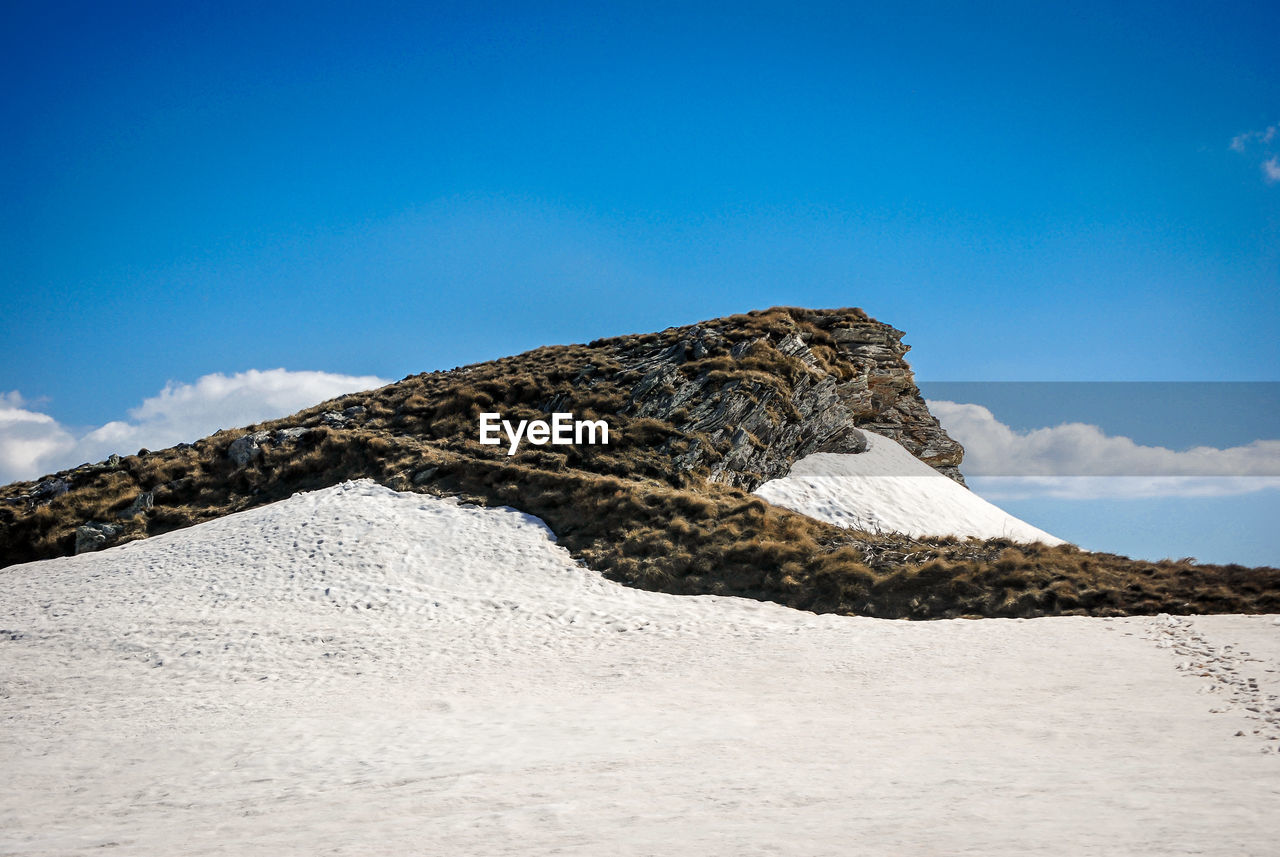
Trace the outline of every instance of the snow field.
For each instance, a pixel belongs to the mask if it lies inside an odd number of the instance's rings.
[[[843,855],[922,854],[1273,854],[1280,837],[1280,762],[1262,706],[1280,690],[1280,626],[1270,617],[995,620],[913,623],[808,614],[735,598],[670,596],[627,589],[577,565],[536,520],[511,510],[480,508],[353,482],[106,552],[0,569],[0,854],[256,855],[557,854]],[[1239,673],[1243,686],[1212,677]]]

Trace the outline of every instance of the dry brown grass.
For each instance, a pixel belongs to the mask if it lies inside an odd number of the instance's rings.
[[[682,472],[672,459],[695,441],[713,449],[712,439],[685,426],[678,411],[670,422],[628,415],[626,406],[638,373],[622,371],[616,355],[641,343],[664,347],[680,341],[681,329],[544,349],[448,372],[418,375],[369,393],[341,397],[282,420],[248,427],[246,431],[306,426],[313,431],[294,444],[267,444],[261,459],[239,470],[227,459],[227,446],[244,432],[220,432],[189,447],[125,457],[116,468],[70,475],[73,490],[45,506],[0,505],[0,559],[6,564],[71,553],[76,525],[89,520],[111,520],[142,491],[154,492],[155,508],[126,522],[125,540],[154,535],[353,478],[370,477],[394,488],[455,495],[483,504],[510,505],[542,518],[573,555],[612,578],[636,587],[682,594],[729,594],[769,600],[806,610],[904,618],[1177,612],[1271,612],[1280,610],[1280,571],[1182,562],[1149,563],[1067,547],[1019,546],[1006,541],[979,542],[848,532],[771,505],[738,489],[708,482],[705,471]],[[784,404],[794,381],[812,370],[802,362],[758,343],[734,360],[727,353],[736,344],[805,327],[814,353],[837,373],[845,372],[814,311],[779,309],[732,318],[721,347],[680,367],[686,373],[710,372],[718,383],[768,385]],[[515,456],[478,442],[478,413],[496,410],[511,419],[542,419],[553,406],[587,420],[607,415],[614,440],[610,445],[557,448],[523,445]],[[366,410],[346,427],[325,427],[321,415],[358,405]],[[31,482],[0,489],[0,497],[20,494]]]

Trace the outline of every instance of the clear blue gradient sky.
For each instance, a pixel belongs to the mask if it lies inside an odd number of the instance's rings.
[[[1265,132],[1280,123],[1280,5],[1187,3],[793,4],[69,3],[7,4],[1,41],[0,258],[4,289],[0,391],[16,390],[66,426],[90,427],[117,418],[171,381],[273,367],[395,378],[555,343],[656,328],[771,305],[858,306],[906,331],[919,378],[938,381],[1280,381],[1280,187],[1265,171],[1280,142]]]

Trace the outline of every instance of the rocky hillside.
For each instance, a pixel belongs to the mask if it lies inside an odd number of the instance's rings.
[[[0,556],[5,564],[82,551],[146,537],[352,478],[372,477],[393,488],[462,496],[479,503],[510,505],[543,518],[573,555],[615,579],[637,586],[687,594],[738,594],[813,610],[909,617],[1173,611],[1221,612],[1280,609],[1280,571],[1143,562],[1075,550],[994,542],[919,539],[845,531],[767,504],[747,492],[812,452],[857,452],[865,442],[860,427],[892,437],[923,461],[959,482],[963,451],[930,415],[911,377],[900,332],[856,309],[822,311],[777,308],[654,333],[543,348],[497,361],[413,376],[378,390],[347,396],[286,418],[169,449],[118,458],[0,489]],[[609,422],[609,445],[520,446],[516,453],[479,442],[479,414],[497,411],[510,421],[544,419],[555,410]]]
[[[910,347],[901,344],[903,333],[854,309],[825,313],[788,310],[796,329],[756,328],[732,318],[681,329],[673,345],[665,334],[653,342],[628,343],[614,350],[619,367],[626,376],[639,374],[622,412],[669,422],[694,441],[676,459],[677,467],[692,472],[706,468],[708,479],[752,490],[763,481],[785,475],[794,461],[814,452],[860,452],[866,444],[857,427],[869,428],[896,440],[923,461],[963,484],[959,469],[964,449],[943,431],[922,400],[904,356]],[[786,383],[778,385],[777,371],[782,370]]]

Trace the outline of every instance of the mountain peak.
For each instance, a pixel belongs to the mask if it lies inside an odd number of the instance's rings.
[[[846,529],[769,503],[749,492],[788,474],[797,461],[815,454],[857,455],[867,448],[868,433],[901,447],[913,467],[925,465],[955,481],[948,487],[968,498],[958,468],[964,452],[927,410],[906,361],[902,332],[855,309],[814,310],[780,307],[655,332],[542,348],[493,361],[412,376],[375,390],[340,397],[286,418],[222,432],[195,442],[84,466],[0,491],[0,556],[6,565],[97,548],[155,535],[352,479],[371,478],[394,490],[426,492],[492,506],[507,505],[541,518],[577,559],[622,583],[681,594],[736,594],[817,611],[921,618],[966,615],[1251,610],[1278,604],[1274,571],[1230,568],[1206,576],[1201,566],[1144,563],[1060,545]],[[1222,592],[1222,583],[1233,576],[1250,584]],[[507,430],[509,443],[485,434],[486,428]]]

